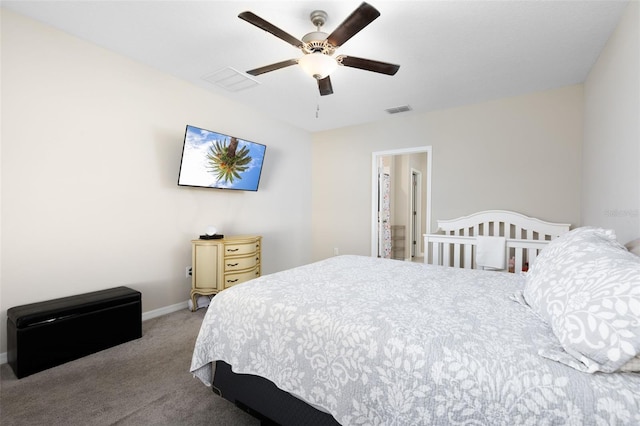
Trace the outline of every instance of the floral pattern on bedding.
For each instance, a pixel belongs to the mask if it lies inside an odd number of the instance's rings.
[[[640,352],[640,259],[617,242],[614,230],[591,227],[582,227],[573,230],[550,242],[537,258],[535,263],[527,275],[523,298],[531,307],[551,328],[564,348],[564,353],[543,352],[548,356],[582,371],[601,371],[605,372],[628,371],[634,368],[634,359]]]
[[[559,347],[559,343],[548,326],[529,309],[511,300],[511,295],[523,289],[524,279],[521,275],[449,268],[384,259],[355,256],[339,256],[294,269],[264,276],[221,292],[213,299],[206,315],[194,349],[191,371],[208,386],[212,382],[212,362],[222,360],[232,365],[234,372],[260,375],[274,382],[277,386],[330,413],[343,425],[471,424],[496,425],[530,424],[579,425],[640,424],[640,373],[586,374],[538,355],[538,348]]]

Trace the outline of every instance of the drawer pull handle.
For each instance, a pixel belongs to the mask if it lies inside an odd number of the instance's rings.
[[[257,276],[261,275],[260,274],[257,270],[255,274],[257,275],[255,276]]]
[[[237,248],[233,249],[227,249],[227,252],[235,252],[239,250],[240,249]]]
[[[235,279],[231,280],[227,280],[227,283],[233,283],[238,281],[238,279]]]
[[[231,264],[229,263],[226,265],[230,267],[238,266],[238,263]]]

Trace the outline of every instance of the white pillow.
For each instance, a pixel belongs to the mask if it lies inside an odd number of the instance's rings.
[[[611,372],[619,370],[640,353],[640,258],[630,253],[617,242],[614,231],[598,228],[585,227],[575,229],[552,241],[540,254],[527,275],[523,297],[532,309],[550,325],[565,351],[586,366],[581,370]]]

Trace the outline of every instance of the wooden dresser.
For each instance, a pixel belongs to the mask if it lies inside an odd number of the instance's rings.
[[[232,286],[260,276],[261,272],[261,236],[233,236],[220,239],[203,240],[203,239],[192,240],[192,287],[191,291],[192,311],[197,308],[196,300],[199,295],[212,295]]]

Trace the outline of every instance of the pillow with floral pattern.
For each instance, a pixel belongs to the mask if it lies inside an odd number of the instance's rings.
[[[591,227],[582,227],[573,230],[550,242],[537,258],[527,275],[523,296],[528,305],[549,324],[566,352],[585,366],[584,371],[616,372],[640,354],[640,258],[630,253],[618,242],[614,231]]]

